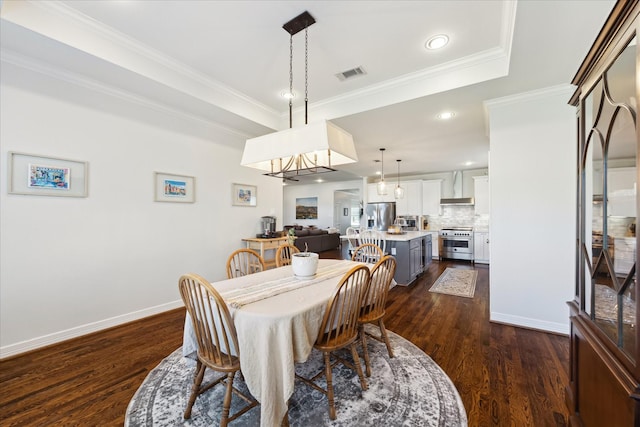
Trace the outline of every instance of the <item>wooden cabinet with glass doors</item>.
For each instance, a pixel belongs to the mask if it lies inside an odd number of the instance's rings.
[[[640,362],[638,324],[640,317],[636,307],[640,294],[636,281],[636,269],[638,265],[636,222],[638,207],[638,157],[639,133],[637,119],[637,104],[639,97],[638,72],[637,65],[640,51],[637,44],[638,18],[640,7],[638,1],[619,0],[615,5],[602,30],[572,81],[578,88],[570,102],[577,107],[578,127],[578,218],[576,256],[577,264],[575,298],[569,302],[571,322],[570,384],[567,388],[566,400],[570,415],[570,426],[640,426]]]

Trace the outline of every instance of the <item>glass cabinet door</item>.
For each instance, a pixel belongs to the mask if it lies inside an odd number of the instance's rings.
[[[636,236],[637,152],[636,113],[637,109],[636,88],[636,39],[635,36],[582,101],[583,132],[585,141],[582,159],[583,181],[582,189],[584,202],[581,214],[583,221],[582,251],[585,282],[583,287],[584,301],[584,310],[605,334],[620,348],[632,358],[636,359]]]

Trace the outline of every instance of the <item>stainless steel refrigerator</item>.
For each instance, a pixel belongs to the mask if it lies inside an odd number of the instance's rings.
[[[367,203],[365,211],[365,220],[364,224],[366,224],[367,228],[376,229],[382,231],[387,231],[390,225],[393,225],[396,217],[396,202],[379,202],[377,203]]]

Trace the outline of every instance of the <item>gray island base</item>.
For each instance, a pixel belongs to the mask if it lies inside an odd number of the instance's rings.
[[[394,278],[398,285],[407,286],[414,282],[417,277],[425,271],[428,266],[432,261],[432,238],[431,233],[422,231],[408,231],[402,234],[390,234],[386,232],[382,232],[386,239],[385,254],[393,255],[396,259],[397,266]],[[343,248],[342,252],[344,259],[349,259],[347,235],[343,235],[341,238]]]

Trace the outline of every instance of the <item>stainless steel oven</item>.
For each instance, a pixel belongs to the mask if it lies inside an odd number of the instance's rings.
[[[473,229],[470,227],[451,227],[441,229],[439,233],[439,253],[440,259],[457,259],[473,261],[473,249],[474,245],[473,240]]]

